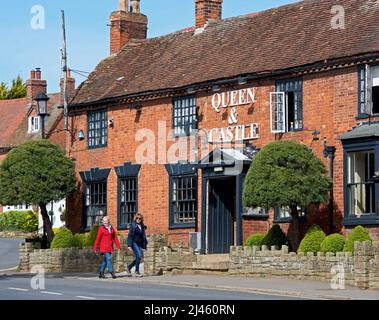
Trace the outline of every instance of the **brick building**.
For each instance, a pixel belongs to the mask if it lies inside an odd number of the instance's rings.
[[[62,148],[62,150],[66,150],[67,141],[66,134],[63,127],[63,111],[61,107],[63,103],[63,91],[55,93],[47,93],[47,81],[43,79],[41,70],[38,68],[30,72],[30,77],[26,82],[27,95],[24,98],[0,101],[0,163],[4,160],[9,151],[28,140],[41,139],[42,135],[42,120],[38,114],[35,98],[38,93],[43,93],[49,96],[47,117],[45,119],[45,137]],[[54,227],[59,227],[62,223],[60,219],[61,212],[57,209],[61,208],[61,211],[65,208],[65,200],[48,205],[48,211],[54,211],[53,221]],[[0,206],[0,211],[19,210],[31,209],[31,204],[17,205],[7,204],[4,208]],[[71,77],[70,71],[68,77],[68,94],[72,97],[75,90],[75,79]],[[63,89],[63,78],[61,81],[61,89]],[[40,226],[43,222],[40,218]]]
[[[243,208],[241,198],[244,179],[255,152],[274,140],[292,140],[308,146],[329,168],[333,151],[334,203],[302,208],[301,228],[303,232],[312,224],[317,223],[327,232],[347,232],[356,225],[366,225],[375,238],[379,239],[379,141],[379,125],[375,121],[375,115],[379,113],[379,35],[379,6],[368,0],[340,0],[337,7],[333,0],[308,0],[257,13],[222,20],[222,0],[195,0],[196,23],[194,27],[156,38],[146,39],[147,17],[141,14],[135,0],[128,9],[127,1],[120,1],[119,10],[111,14],[111,55],[100,63],[78,90],[70,105],[70,126],[83,134],[81,139],[72,139],[70,147],[78,175],[78,192],[69,204],[70,226],[73,230],[88,229],[104,214],[108,215],[120,231],[125,232],[136,211],[144,212],[149,233],[168,234],[171,243],[189,242],[192,237],[199,236],[202,251],[209,253],[226,252],[231,244],[241,244],[250,233],[266,232],[276,222],[286,231],[291,232],[291,218],[286,207],[267,210],[259,208]]]

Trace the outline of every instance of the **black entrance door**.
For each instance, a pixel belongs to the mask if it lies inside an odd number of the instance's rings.
[[[230,246],[234,244],[234,230],[235,186],[235,178],[230,178],[226,179],[215,179],[209,180],[209,194],[208,227],[208,254],[225,253],[229,253]]]

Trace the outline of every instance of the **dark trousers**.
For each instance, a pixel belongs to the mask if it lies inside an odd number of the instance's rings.
[[[132,248],[135,255],[135,259],[128,267],[129,271],[130,270],[135,266],[136,266],[136,271],[138,274],[142,256],[142,247],[137,244],[138,243],[133,242],[133,244]]]

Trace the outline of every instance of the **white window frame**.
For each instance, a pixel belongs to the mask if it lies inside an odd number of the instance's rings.
[[[270,92],[270,120],[271,132],[274,133],[284,133],[286,132],[287,124],[287,118],[288,114],[287,110],[286,93],[284,92]],[[278,129],[279,125],[275,124],[275,122],[273,117],[275,113],[278,119],[281,112],[282,114],[282,129]],[[278,112],[278,111],[274,112],[274,107],[276,111],[278,109],[278,101],[282,101],[283,105],[282,110]],[[282,97],[279,100],[278,97]]]
[[[366,63],[365,68],[365,113],[372,115],[373,113],[372,89],[374,87],[379,86],[379,65],[372,66]],[[375,72],[373,72],[373,69],[375,69]]]
[[[38,116],[32,116],[30,117],[29,118],[29,128],[28,132],[31,133],[36,133],[40,131],[40,117]]]

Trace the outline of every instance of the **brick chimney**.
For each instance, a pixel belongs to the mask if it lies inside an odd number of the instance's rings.
[[[68,67],[67,72],[67,85],[68,103],[73,96],[75,92],[75,77],[74,79],[71,75],[71,71]],[[60,102],[62,106],[64,103],[64,80],[65,79],[61,78],[60,83]]]
[[[28,103],[33,103],[35,98],[39,92],[43,92],[43,93],[47,94],[47,84],[46,80],[42,80],[41,72],[40,68],[36,68],[36,69],[31,71],[30,75],[30,79],[26,81],[27,95]]]
[[[119,0],[119,7],[118,11],[112,12],[110,19],[110,53],[114,54],[118,53],[121,49],[129,40],[134,39],[147,39],[147,33],[148,17],[140,13],[140,0],[130,0],[130,8],[128,8],[128,0]]]
[[[195,0],[195,6],[196,24],[196,28],[201,28],[205,26],[208,22],[221,20],[222,18],[222,6],[223,0]]]

